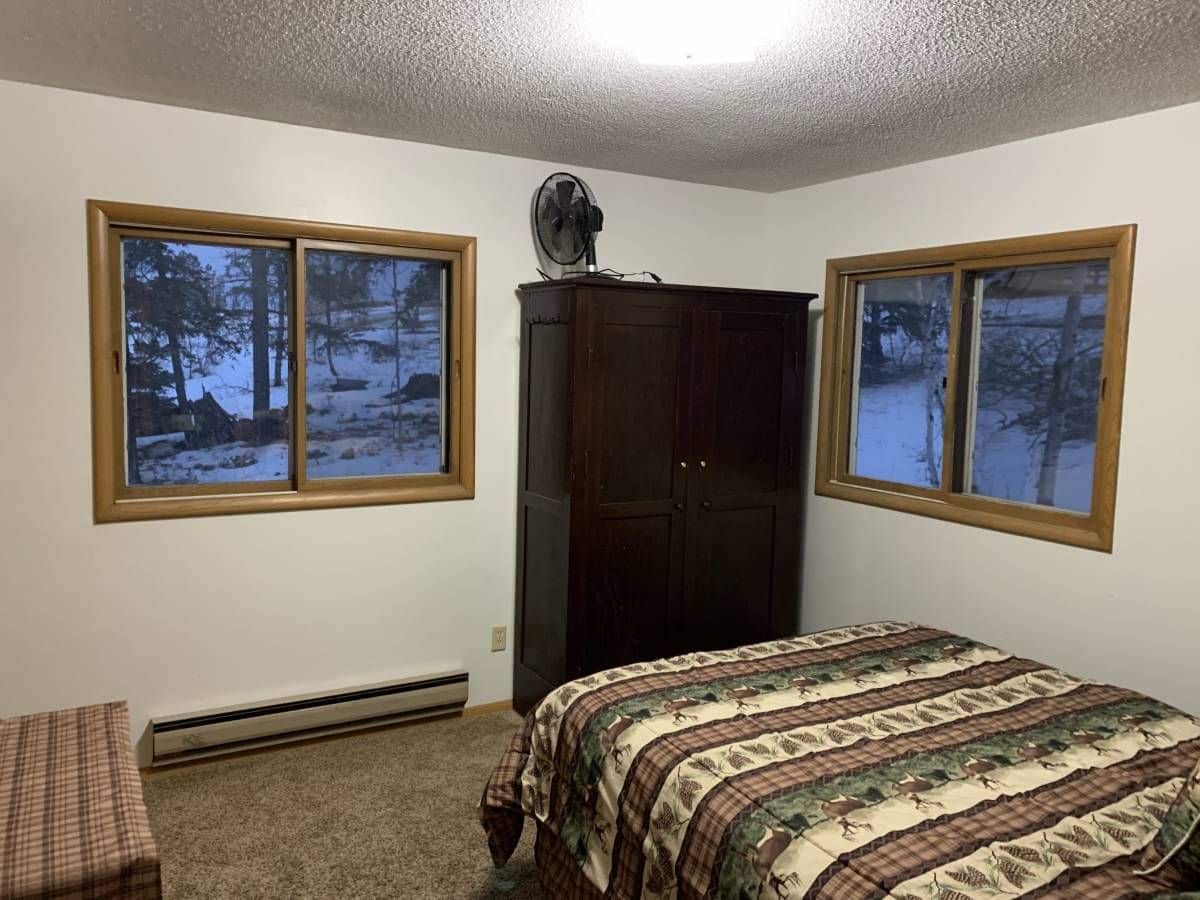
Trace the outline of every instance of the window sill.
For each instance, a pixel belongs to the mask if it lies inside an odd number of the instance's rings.
[[[301,491],[290,490],[241,494],[224,494],[184,497],[157,497],[112,499],[96,498],[94,516],[95,524],[120,522],[319,509],[325,509],[475,499],[474,483],[452,476],[413,476],[414,483],[373,489],[326,487]]]
[[[912,494],[849,482],[818,479],[814,489],[817,495],[1023,536],[1035,538],[1077,547],[1111,553],[1113,541],[1112,523],[1101,522],[1096,515],[1089,516],[961,494]]]

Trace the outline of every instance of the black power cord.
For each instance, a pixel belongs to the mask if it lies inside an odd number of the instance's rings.
[[[562,272],[563,277],[576,276],[590,276],[614,278],[620,280],[637,276],[647,275],[657,284],[663,283],[663,279],[656,273],[646,270],[635,272],[622,273],[610,268],[605,268],[592,272],[575,270]],[[546,281],[556,280],[538,268],[538,274]]]

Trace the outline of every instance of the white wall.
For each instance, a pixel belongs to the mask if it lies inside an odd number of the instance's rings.
[[[518,313],[513,287],[532,276],[535,260],[526,220],[530,193],[554,164],[336,133],[0,82],[0,284],[0,507],[0,716],[122,697],[131,701],[135,734],[150,716],[462,665],[470,670],[472,705],[509,697],[511,654],[487,652],[488,627],[512,621]],[[679,281],[820,291],[826,257],[1127,222],[1139,223],[1114,554],[1104,555],[810,495],[807,508],[803,622],[805,629],[879,618],[909,618],[961,631],[1080,672],[1145,690],[1200,712],[1200,543],[1194,523],[1200,488],[1192,473],[1200,426],[1194,395],[1200,383],[1200,300],[1194,248],[1200,232],[1200,105],[1194,105],[772,196],[583,169],[608,214],[601,261],[625,269],[650,268]],[[478,326],[478,483],[475,501],[98,526],[92,524],[84,200],[89,197],[475,235],[479,238]]]
[[[554,164],[308,129],[0,81],[0,365],[0,697],[0,716],[124,697],[129,699],[136,734],[151,716],[460,666],[471,671],[471,705],[510,698],[511,652],[489,653],[489,626],[513,621],[518,323],[517,283],[537,278],[527,216],[531,194]],[[478,241],[477,497],[474,501],[96,526],[91,519],[88,329],[84,204],[88,197],[244,213],[475,235]],[[763,195],[583,169],[606,212],[608,229],[599,242],[602,263],[627,270],[650,268],[673,280],[760,287]]]
[[[823,290],[825,258],[1133,222],[1138,230],[1113,554],[1107,555],[812,495],[810,458],[802,619],[805,630],[884,617],[910,619],[956,630],[1086,675],[1148,691],[1191,712],[1200,712],[1200,485],[1195,469],[1200,435],[1200,254],[1200,103],[770,196],[772,287]]]

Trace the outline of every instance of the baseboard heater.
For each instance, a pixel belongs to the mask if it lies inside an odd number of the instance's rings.
[[[453,671],[320,693],[306,694],[150,720],[153,743],[152,765],[156,766],[393,723],[459,712],[465,705],[468,694],[468,674],[464,671]]]

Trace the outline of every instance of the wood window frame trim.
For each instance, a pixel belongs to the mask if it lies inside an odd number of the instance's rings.
[[[1124,225],[831,259],[827,260],[816,446],[815,494],[1105,552],[1112,552],[1121,422],[1137,225]],[[947,373],[943,461],[962,451],[963,436],[956,412],[967,360],[960,355],[963,299],[968,273],[1035,259],[1039,262],[1108,258],[1109,280],[1101,364],[1102,391],[1097,416],[1097,438],[1090,513],[1086,515],[955,492],[950,483],[956,464],[944,465],[942,483],[937,489],[908,486],[848,474],[849,415],[855,329],[852,288],[858,278],[909,274],[911,270],[954,271]]]
[[[90,316],[93,513],[95,523],[469,499],[475,496],[476,238],[472,237],[156,206],[90,199],[86,205]],[[124,483],[124,377],[114,370],[114,358],[124,359],[122,287],[113,247],[121,229],[158,232],[165,236],[213,238],[213,242],[287,242],[293,249],[293,309],[289,312],[292,347],[303,333],[303,293],[298,282],[303,270],[303,250],[306,245],[339,245],[362,252],[408,250],[405,255],[444,259],[451,265],[447,362],[449,411],[447,473],[304,481],[304,461],[299,459],[286,487],[279,482],[130,489]],[[294,436],[304,427],[303,403],[296,403],[299,415],[292,420],[292,453],[296,452]],[[297,384],[305,373],[302,352],[291,377]]]

